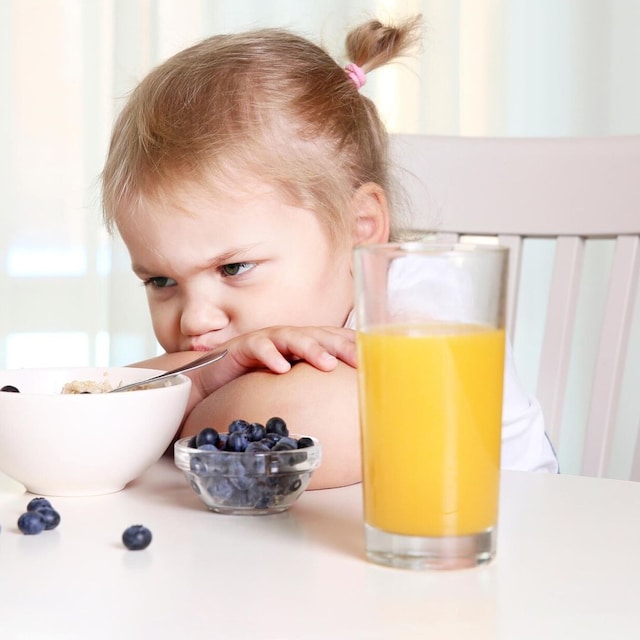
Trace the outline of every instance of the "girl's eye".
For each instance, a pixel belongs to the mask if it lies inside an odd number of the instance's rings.
[[[243,263],[232,263],[222,266],[221,269],[223,276],[237,276],[242,274],[250,270],[255,267],[255,263],[241,262]]]
[[[144,286],[151,286],[160,289],[175,286],[176,284],[175,280],[167,277],[153,277],[144,281]]]

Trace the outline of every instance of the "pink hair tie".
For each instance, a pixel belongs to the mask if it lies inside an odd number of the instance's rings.
[[[345,71],[352,82],[353,82],[357,89],[359,89],[365,85],[366,81],[366,76],[364,71],[361,67],[354,63],[350,63],[345,67]]]

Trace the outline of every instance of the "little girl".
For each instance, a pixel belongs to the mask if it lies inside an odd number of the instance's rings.
[[[357,391],[352,332],[345,328],[353,305],[352,249],[357,244],[385,242],[394,237],[394,219],[390,216],[387,135],[373,103],[359,92],[371,71],[408,52],[421,35],[418,18],[394,27],[371,20],[349,33],[346,44],[350,63],[342,68],[321,48],[285,30],[267,29],[240,34],[214,36],[175,55],[154,70],[137,86],[116,122],[103,175],[103,200],[106,223],[119,231],[130,252],[133,269],[146,287],[155,335],[167,354],[146,365],[167,368],[194,357],[194,352],[228,346],[228,357],[194,375],[194,392],[181,430],[187,436],[209,425],[223,430],[235,417],[263,423],[269,416],[283,416],[294,432],[318,436],[323,445],[323,463],[314,477],[314,487],[340,486],[360,480]],[[506,370],[503,467],[556,471],[556,461],[545,435],[539,405],[520,389],[510,363]]]

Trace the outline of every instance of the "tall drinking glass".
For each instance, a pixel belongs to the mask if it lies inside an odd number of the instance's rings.
[[[410,242],[359,247],[355,250],[356,314],[366,553],[373,562],[404,568],[463,568],[488,562],[495,554],[498,507],[505,340],[504,327],[508,250],[503,247],[465,244],[445,245],[432,242]]]

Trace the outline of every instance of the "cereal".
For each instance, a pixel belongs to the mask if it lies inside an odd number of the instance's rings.
[[[65,384],[62,390],[62,394],[107,393],[113,389],[112,385],[107,382],[98,383],[98,382],[89,380],[85,381],[76,380]]]

